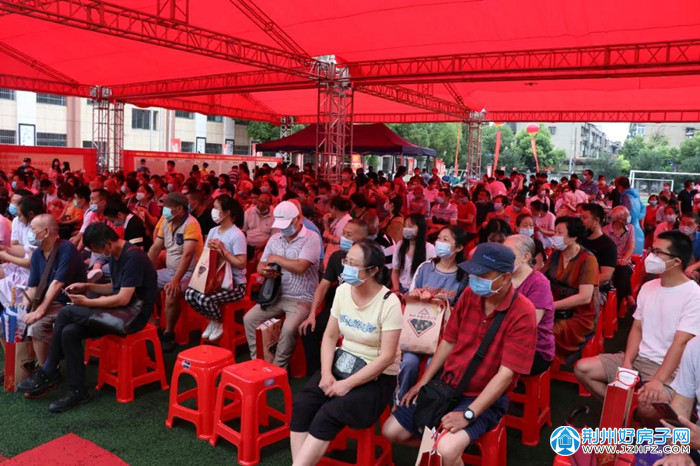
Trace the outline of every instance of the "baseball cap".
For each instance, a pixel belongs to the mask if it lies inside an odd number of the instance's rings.
[[[459,266],[462,270],[471,275],[483,275],[491,271],[495,271],[513,273],[515,256],[509,248],[499,243],[487,242],[489,243],[483,243],[477,246],[473,254],[471,259],[461,263]]]
[[[179,205],[187,208],[189,203],[186,197],[182,193],[176,192],[172,192],[167,195],[165,200],[163,204],[170,207],[174,207]]]
[[[293,219],[299,216],[300,213],[299,210],[295,204],[289,201],[283,201],[276,206],[274,210],[274,222],[271,228],[282,229],[287,228],[290,224]]]

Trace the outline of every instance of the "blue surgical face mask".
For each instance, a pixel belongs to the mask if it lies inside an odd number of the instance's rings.
[[[440,241],[435,241],[435,252],[438,258],[449,258],[452,254],[452,246],[448,243]]]
[[[520,234],[525,235],[531,237],[534,235],[534,228],[520,228],[519,231]]]
[[[78,201],[76,200],[74,200],[73,203],[76,208],[79,208]]]
[[[96,204],[90,203],[89,208],[89,210],[93,212],[97,212],[98,210],[98,205]]]
[[[359,278],[359,272],[360,268],[352,266],[345,264],[343,270],[341,277],[344,283],[347,283],[352,286],[357,286],[362,284],[366,281]]]
[[[265,193],[269,192],[269,188],[265,186],[262,186],[260,189],[261,193]]]
[[[16,206],[14,204],[10,204],[8,207],[8,211],[11,215],[15,216],[18,214],[18,210]]]
[[[296,232],[296,227],[292,224],[294,223],[290,223],[290,225],[284,229],[280,229],[280,233],[285,237],[289,237],[295,234]]]
[[[27,232],[27,240],[32,246],[39,247],[44,239],[37,239],[36,235],[33,231],[33,230],[29,229]]]
[[[174,185],[173,183],[169,183],[168,182],[167,187],[168,192],[173,192],[174,190]]]
[[[163,209],[162,213],[165,219],[168,221],[172,220],[172,219],[174,216],[170,207],[165,206]]]
[[[502,287],[496,290],[492,290],[492,286],[493,282],[502,276],[502,274],[492,280],[485,279],[475,275],[471,275],[469,278],[469,285],[473,292],[479,296],[484,297],[488,297],[493,295],[499,291]]]
[[[12,181],[11,185],[13,190],[16,190],[17,188],[17,183],[16,181]]]
[[[497,202],[493,204],[495,210],[498,211],[502,210],[503,206],[503,204],[499,202]]]
[[[340,249],[345,252],[348,252],[352,246],[354,242],[350,240],[342,236],[341,235],[340,242]]]
[[[113,222],[113,224],[115,227],[120,227],[124,226],[125,222],[123,221],[119,222],[121,221],[117,221]]]

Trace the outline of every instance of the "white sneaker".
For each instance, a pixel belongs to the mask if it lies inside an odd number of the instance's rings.
[[[87,282],[90,283],[95,283],[102,279],[103,275],[103,274],[102,270],[98,269],[93,269],[88,272],[87,277]]]
[[[209,340],[211,341],[215,341],[221,338],[223,334],[223,324],[220,322],[212,321],[212,330],[209,336]]]
[[[201,335],[202,339],[209,339],[213,329],[215,322],[216,321],[210,320],[208,325],[205,329]]]

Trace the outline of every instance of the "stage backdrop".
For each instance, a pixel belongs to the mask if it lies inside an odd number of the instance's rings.
[[[124,173],[135,171],[140,164],[140,159],[145,159],[146,163],[152,174],[165,174],[167,161],[172,159],[175,163],[175,171],[186,174],[191,171],[192,165],[197,164],[201,169],[204,162],[209,163],[209,170],[214,170],[217,174],[228,173],[235,163],[237,165],[245,161],[251,171],[256,166],[266,163],[273,167],[278,163],[283,163],[282,157],[265,157],[234,155],[218,155],[187,153],[159,152],[123,150]]]
[[[21,166],[24,158],[29,157],[32,159],[31,165],[36,168],[48,172],[51,166],[52,159],[57,158],[61,163],[61,167],[63,167],[63,162],[69,162],[71,170],[83,170],[91,176],[95,175],[97,171],[97,156],[96,149],[69,148],[57,147],[4,145],[0,143],[0,169],[4,170],[6,173]]]

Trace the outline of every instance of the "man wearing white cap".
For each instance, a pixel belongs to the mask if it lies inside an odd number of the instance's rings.
[[[244,323],[247,339],[252,358],[256,358],[256,328],[267,320],[284,314],[285,318],[273,363],[281,367],[286,368],[296,345],[298,327],[308,316],[318,282],[318,272],[321,241],[317,234],[303,226],[301,213],[296,205],[289,201],[283,201],[274,210],[274,221],[272,228],[280,231],[272,235],[265,248],[256,271],[265,278],[274,278],[279,274],[270,265],[275,264],[281,267],[281,287],[276,302],[263,308],[258,304],[245,314]]]

